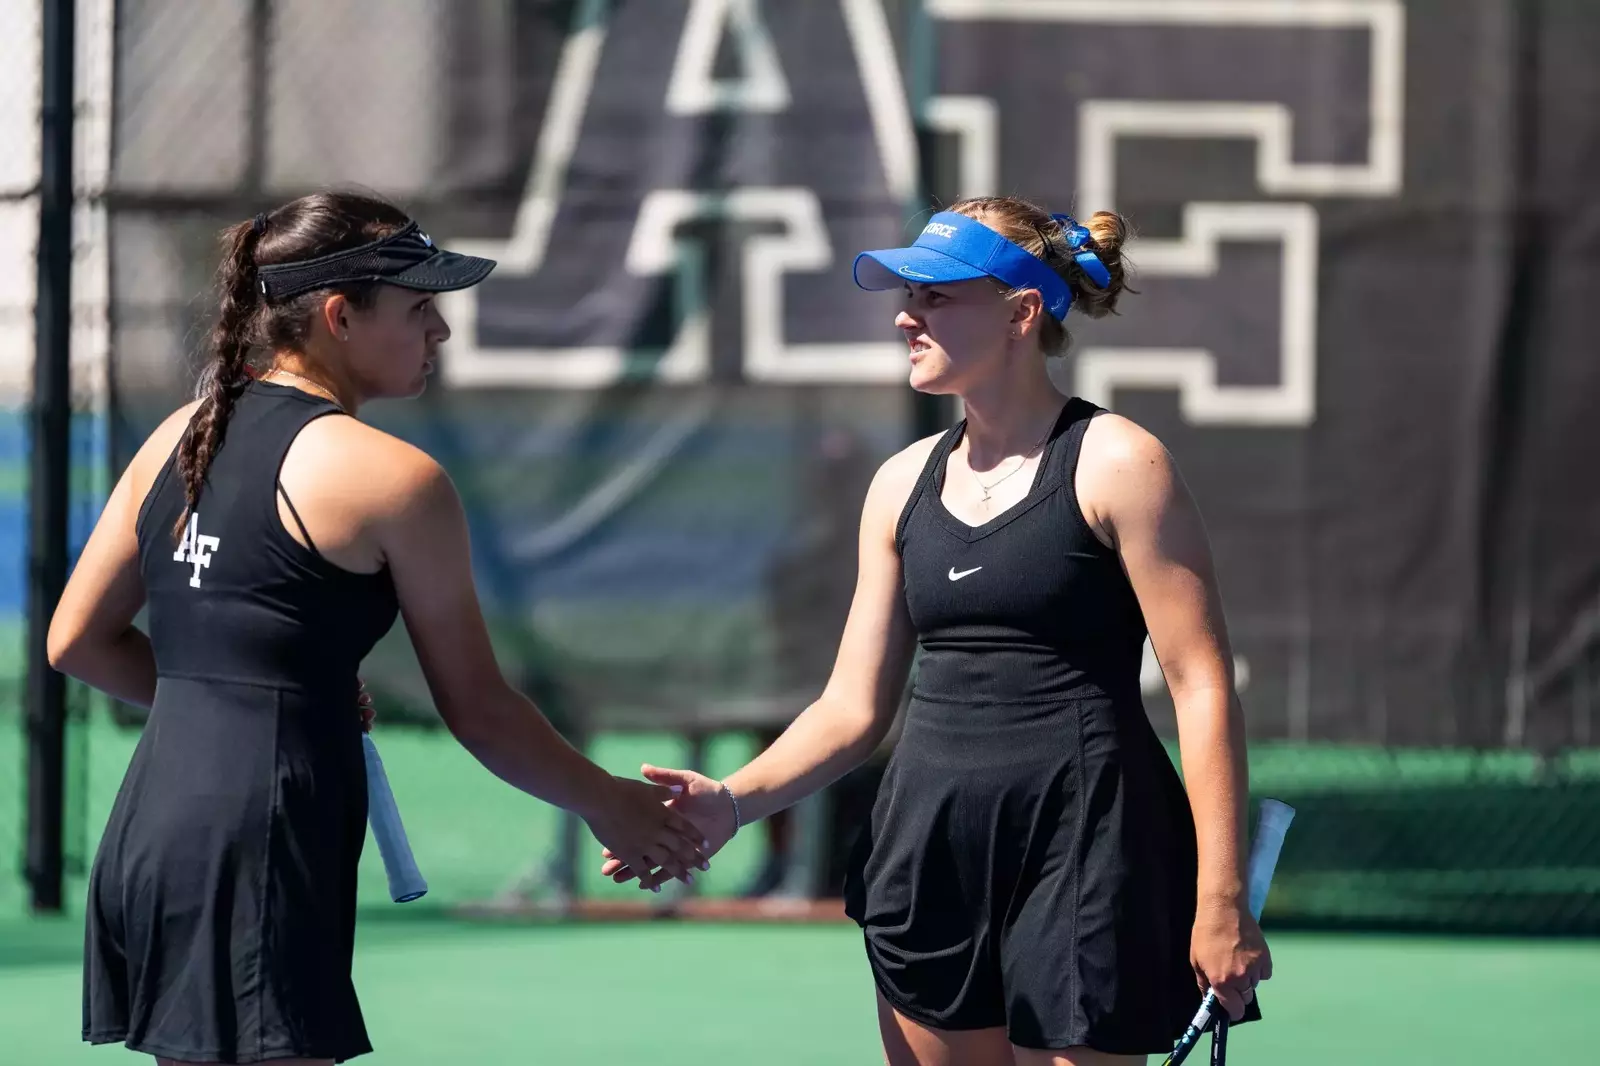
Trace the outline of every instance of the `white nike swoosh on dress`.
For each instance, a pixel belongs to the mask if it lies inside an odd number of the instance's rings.
[[[949,569],[948,576],[949,580],[953,582],[963,578],[982,569],[982,565],[971,569],[958,572],[953,567]]]

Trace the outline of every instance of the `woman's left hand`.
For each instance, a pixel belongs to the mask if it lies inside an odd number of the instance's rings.
[[[360,716],[362,732],[369,733],[375,717],[375,706],[373,700],[364,683],[358,679],[360,685],[357,703]]]
[[[1272,977],[1272,963],[1270,953],[1259,925],[1242,904],[1203,901],[1197,910],[1191,941],[1191,963],[1201,990],[1215,989],[1219,1003],[1234,1022],[1242,1019],[1248,1003],[1252,1001],[1256,984]]]

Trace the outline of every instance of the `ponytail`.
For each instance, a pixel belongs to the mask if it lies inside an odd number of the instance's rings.
[[[185,508],[174,530],[174,538],[181,539],[190,515],[195,511],[209,466],[222,443],[234,403],[248,377],[247,360],[261,304],[256,274],[255,250],[267,221],[262,215],[255,220],[240,223],[225,230],[222,241],[225,253],[219,275],[220,309],[210,340],[211,359],[202,373],[198,389],[200,400],[178,449],[177,470],[184,486]]]

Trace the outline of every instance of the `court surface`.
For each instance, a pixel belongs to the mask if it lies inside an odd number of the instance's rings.
[[[379,728],[385,760],[432,892],[424,901],[399,907],[387,901],[380,858],[369,840],[363,860],[356,978],[376,1053],[355,1061],[379,1064],[573,1064],[609,1061],[684,1066],[880,1063],[872,991],[857,931],[849,924],[717,924],[670,921],[599,924],[473,923],[449,916],[448,908],[499,893],[550,851],[557,835],[555,812],[496,781],[444,734]],[[1471,939],[1273,932],[1276,975],[1263,994],[1266,1021],[1236,1031],[1229,1048],[1232,1064],[1529,1064],[1580,1054],[1592,1039],[1581,1019],[1600,999],[1600,940]],[[0,1065],[39,1066],[151,1062],[117,1047],[91,1048],[79,1042],[82,875],[138,735],[96,719],[78,737],[81,769],[70,799],[82,806],[72,850],[81,858],[68,886],[72,918],[27,918],[20,882],[0,877]],[[680,740],[666,736],[601,737],[594,754],[612,771],[632,774],[645,759],[671,765],[684,754]],[[755,871],[765,848],[759,831],[741,832],[701,879],[708,896],[731,895]],[[581,892],[598,899],[639,899],[636,888],[611,885],[598,876],[594,841],[585,832]],[[712,744],[707,769],[721,774],[750,756],[750,740],[729,736]],[[1295,751],[1280,776],[1306,789],[1321,763]],[[21,765],[20,730],[0,729],[0,754],[8,765]],[[1252,780],[1274,785],[1273,751],[1252,752]],[[1329,788],[1352,777],[1351,759],[1327,757]],[[1373,759],[1372,773],[1396,776],[1394,760]]]
[[[376,1053],[357,1061],[406,1066],[452,1062],[483,1064],[638,1062],[661,1066],[759,1063],[786,1066],[879,1062],[871,989],[855,928],[847,925],[722,925],[680,922],[542,925],[471,924],[447,919],[368,920],[361,930],[356,977]],[[1233,1064],[1477,1064],[1552,1061],[1584,1050],[1590,1027],[1581,1021],[1600,993],[1600,944],[1585,942],[1433,939],[1278,933],[1273,939],[1277,972],[1263,999],[1267,1020],[1235,1032],[1228,1051]],[[70,920],[20,920],[0,927],[0,1061],[38,1066],[151,1062],[117,1047],[92,1048],[79,1043],[78,924]]]

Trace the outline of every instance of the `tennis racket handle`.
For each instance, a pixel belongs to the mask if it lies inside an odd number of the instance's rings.
[[[1251,848],[1248,870],[1248,902],[1252,917],[1260,919],[1286,834],[1295,814],[1293,807],[1271,798],[1261,800],[1256,833]],[[1187,1055],[1186,1041],[1189,1046],[1207,1029],[1218,1003],[1215,990],[1208,990],[1179,1045],[1179,1050],[1169,1062],[1178,1063]]]
[[[1281,801],[1269,798],[1261,800],[1256,832],[1251,847],[1248,868],[1248,902],[1250,913],[1258,920],[1262,914],[1286,834],[1295,815],[1294,809]]]
[[[367,776],[369,822],[385,868],[391,899],[398,903],[410,902],[426,894],[428,887],[418,868],[376,745],[369,734],[362,734]]]

